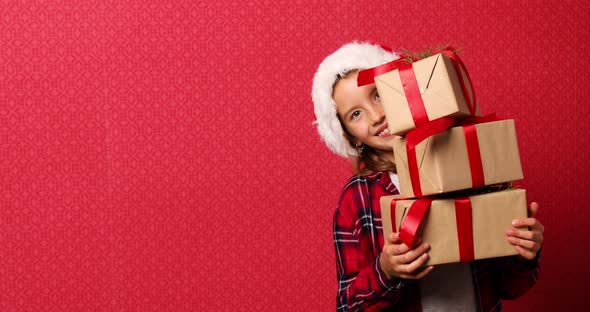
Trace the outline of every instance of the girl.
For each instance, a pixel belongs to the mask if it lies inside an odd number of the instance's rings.
[[[312,92],[317,127],[321,138],[334,153],[352,160],[357,174],[347,181],[341,193],[334,216],[333,230],[336,254],[338,286],[336,311],[502,311],[500,299],[512,299],[521,295],[535,283],[538,275],[538,264],[544,229],[542,224],[534,218],[539,206],[533,202],[529,208],[529,218],[513,220],[513,229],[506,231],[506,239],[517,249],[518,256],[489,259],[427,267],[422,266],[428,259],[429,244],[419,242],[414,246],[407,246],[400,241],[397,232],[383,240],[379,198],[385,195],[398,194],[399,185],[392,148],[393,137],[389,132],[375,84],[357,87],[357,75],[359,70],[374,67],[398,58],[398,55],[377,45],[354,42],[345,45],[329,56],[321,63],[314,77]],[[520,230],[516,227],[528,227],[528,230]]]

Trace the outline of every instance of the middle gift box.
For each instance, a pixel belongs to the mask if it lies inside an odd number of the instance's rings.
[[[403,197],[410,198],[444,193],[512,181],[519,180],[523,178],[514,124],[514,120],[502,120],[466,126],[453,127],[441,133],[430,136],[416,146],[414,151],[409,150],[406,145],[406,138],[399,137],[394,140],[393,150],[400,183],[400,193]]]

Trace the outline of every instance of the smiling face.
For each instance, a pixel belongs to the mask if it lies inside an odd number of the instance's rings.
[[[337,113],[350,134],[355,138],[351,142],[356,145],[365,144],[370,146],[379,151],[383,152],[392,153],[393,140],[394,138],[388,130],[383,109],[375,84],[361,86],[357,86],[357,79],[358,71],[351,72],[345,77],[337,81],[333,89],[333,98],[336,103]]]

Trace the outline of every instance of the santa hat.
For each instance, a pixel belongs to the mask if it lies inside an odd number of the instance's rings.
[[[382,46],[368,43],[353,42],[343,46],[323,60],[314,76],[312,90],[312,98],[314,105],[314,111],[317,119],[314,123],[317,127],[320,137],[333,152],[344,157],[355,157],[359,154],[352,146],[345,136],[344,131],[338,119],[336,109],[336,104],[332,97],[333,87],[338,77],[342,76],[351,71],[360,70],[375,67],[399,58],[397,54],[386,49]]]

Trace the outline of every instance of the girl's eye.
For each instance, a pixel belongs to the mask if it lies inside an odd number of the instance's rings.
[[[373,98],[374,101],[376,102],[380,102],[380,97],[378,93],[379,92],[375,92]]]
[[[353,119],[353,120],[357,118],[358,118],[359,114],[360,116],[360,111],[357,110],[357,111],[352,112],[351,115],[351,119]]]

